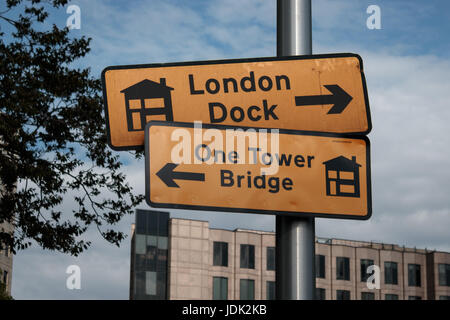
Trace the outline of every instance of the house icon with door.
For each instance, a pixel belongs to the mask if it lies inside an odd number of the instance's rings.
[[[351,160],[343,156],[340,156],[322,163],[325,165],[326,187],[326,192],[327,196],[360,197],[359,168],[362,166],[356,162],[356,157],[353,155]]]
[[[165,121],[173,121],[171,94],[173,88],[166,85],[166,78],[161,78],[159,83],[146,79],[142,81],[124,89],[120,92],[124,94],[127,119],[127,123],[128,131],[143,131],[146,123],[151,120],[152,116],[159,115],[165,115]]]

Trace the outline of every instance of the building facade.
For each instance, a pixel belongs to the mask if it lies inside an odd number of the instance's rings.
[[[136,224],[132,229],[132,244],[130,290],[130,299],[178,299],[263,300],[275,298],[275,233],[243,229],[227,230],[210,228],[208,221],[169,218],[169,214],[154,211],[138,210],[136,214]],[[394,245],[359,241],[316,238],[316,298],[330,300],[359,300],[446,299],[450,299],[450,253],[407,248]],[[367,281],[373,273],[368,267],[374,265],[379,267],[379,288],[368,289]],[[159,227],[150,227],[151,222]]]
[[[136,210],[136,223],[132,227],[132,239],[130,269],[130,299],[143,300],[161,300],[167,299],[168,255],[168,250],[169,214],[165,212],[140,210]]]
[[[13,263],[13,255],[9,246],[3,245],[0,242],[0,283],[5,284],[6,286],[6,291],[10,296],[11,294],[12,271]],[[13,233],[13,226],[8,223],[2,223],[0,226],[0,232]]]

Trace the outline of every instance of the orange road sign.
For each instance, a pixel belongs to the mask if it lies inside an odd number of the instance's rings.
[[[205,124],[200,128],[188,123],[152,121],[147,124],[145,132],[146,186],[146,200],[150,206],[158,208],[168,208],[274,214],[354,219],[368,219],[371,214],[370,144],[366,136],[346,136],[334,134],[281,130],[277,133],[266,129]]]
[[[211,61],[107,67],[102,73],[103,90],[109,145],[116,150],[138,149],[143,147],[145,123],[152,120],[186,122],[202,121],[203,123],[310,131],[315,132],[366,134],[371,131],[371,123],[368,99],[361,57],[355,54],[330,54],[320,55]]]

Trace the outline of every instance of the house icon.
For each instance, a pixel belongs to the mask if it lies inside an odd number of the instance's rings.
[[[356,157],[353,155],[351,160],[341,156],[340,156],[322,163],[325,165],[326,183],[326,192],[327,196],[359,197],[360,197],[359,168],[361,165],[356,162]]]
[[[159,83],[146,79],[120,91],[125,97],[125,101],[127,120],[128,131],[139,131],[144,130],[146,122],[150,121],[152,115],[165,115],[165,121],[173,121],[171,94],[171,90],[175,90],[174,89],[166,85],[166,78],[161,78]]]

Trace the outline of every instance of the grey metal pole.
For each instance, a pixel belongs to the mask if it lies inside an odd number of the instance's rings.
[[[315,225],[314,218],[285,217],[276,216],[276,298],[287,300],[313,300],[315,295]],[[283,56],[312,54],[312,43],[311,0],[277,0],[277,56]]]

